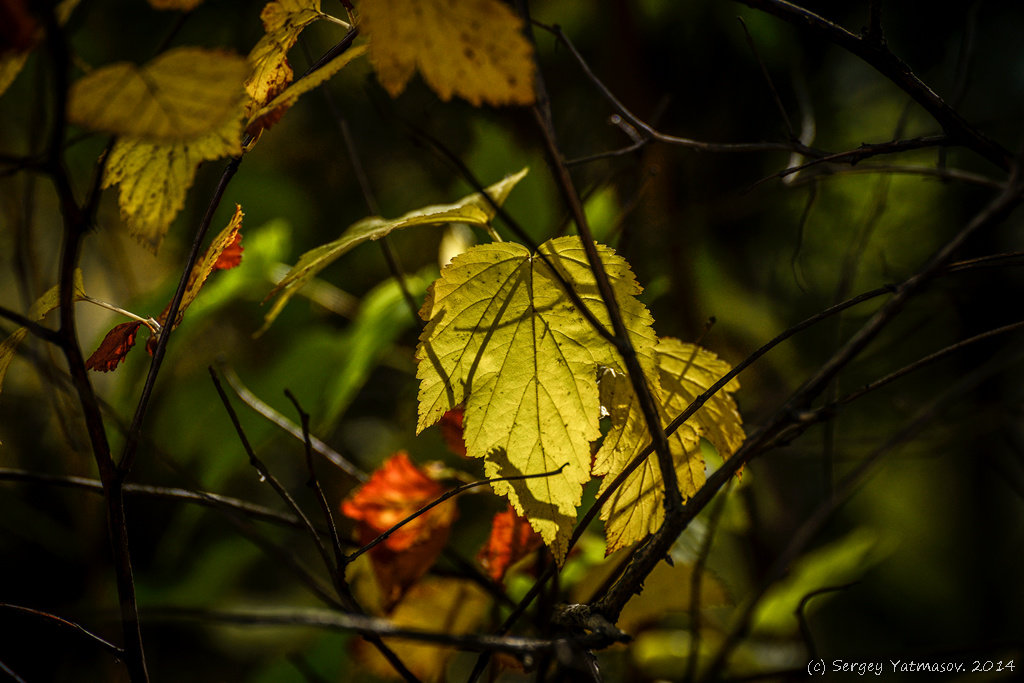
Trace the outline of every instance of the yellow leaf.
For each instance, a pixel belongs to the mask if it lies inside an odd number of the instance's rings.
[[[381,83],[392,96],[400,94],[417,69],[431,88],[445,101],[456,94],[478,107],[483,101],[493,105],[529,104],[534,101],[533,81],[534,67],[531,45],[522,32],[522,20],[501,0],[458,0],[450,2],[437,2],[433,0],[364,0],[359,6],[362,19],[361,28],[370,38],[370,59]]]
[[[185,198],[200,162],[240,153],[241,120],[235,117],[213,133],[190,141],[166,143],[155,143],[136,138],[122,138],[117,141],[110,153],[103,182],[104,189],[119,183],[119,206],[130,233],[143,245],[155,254],[173,219],[184,205]]]
[[[286,56],[297,40],[299,35],[305,27],[323,16],[320,10],[320,0],[275,0],[268,3],[260,14],[266,32],[250,53],[248,59],[251,71],[245,83],[245,88],[251,100],[250,111],[258,109],[283,91],[292,80],[293,73]]]
[[[203,0],[147,0],[152,8],[160,10],[177,10],[186,12],[195,9],[198,5],[202,4]]]
[[[28,334],[28,328],[22,327],[17,329],[2,342],[0,342],[0,387],[1,389],[7,371],[19,345]],[[60,286],[58,285],[48,290],[37,300],[33,304],[26,315],[29,320],[36,321],[42,320],[48,313],[60,306]],[[85,295],[81,269],[75,269],[73,284],[73,301],[81,300]]]
[[[291,297],[320,271],[349,250],[368,240],[377,240],[397,229],[418,225],[441,225],[453,222],[482,226],[488,226],[496,211],[481,193],[474,193],[452,204],[428,206],[408,213],[396,219],[388,220],[378,217],[370,217],[353,224],[336,240],[306,252],[267,296],[265,301],[279,294],[279,298],[265,317],[264,325],[257,334],[262,334],[276,318]],[[528,169],[524,169],[486,188],[486,192],[497,205],[503,204],[511,190],[526,174]]]
[[[417,349],[419,392],[419,432],[433,424],[448,410],[464,403],[464,437],[468,456],[484,458],[487,477],[533,475],[565,468],[552,476],[492,483],[495,492],[504,496],[544,539],[559,562],[563,561],[584,484],[590,479],[591,443],[599,437],[600,405],[597,378],[599,366],[623,367],[612,344],[599,336],[565,293],[550,267],[538,256],[515,243],[495,243],[471,248],[452,260],[435,283],[420,314],[428,322]],[[649,312],[635,297],[641,291],[626,262],[607,247],[597,246],[634,345],[643,364],[652,359],[656,341]],[[539,249],[575,290],[596,319],[607,327],[608,316],[579,237],[561,237],[545,243]]]
[[[705,482],[704,462],[699,447],[701,436],[711,442],[723,458],[729,457],[742,443],[745,437],[735,403],[730,394],[740,388],[735,378],[716,394],[669,438],[670,446],[682,495],[686,498],[692,496]],[[608,553],[642,540],[660,526],[663,520],[664,485],[656,457],[653,453],[625,480],[602,510],[601,516],[605,523]],[[708,350],[670,338],[661,340],[657,347],[657,358],[659,386],[652,388],[662,421],[665,426],[698,396],[730,370],[728,365]],[[594,474],[606,477],[599,493],[604,492],[613,479],[650,443],[650,435],[628,378],[618,373],[606,372],[601,380],[601,401],[610,414],[612,426],[595,458]]]
[[[177,142],[191,140],[211,133],[238,116],[243,94],[241,86],[248,70],[245,59],[228,52],[191,47],[181,47],[167,51],[142,67],[123,62],[97,69],[74,83],[70,89],[68,109],[69,120],[84,127],[156,142]]]
[[[457,635],[471,632],[479,628],[487,616],[490,599],[485,591],[468,581],[449,578],[429,577],[412,587],[404,600],[389,616],[395,626]],[[452,648],[413,641],[384,638],[387,644],[418,679],[429,682],[444,680],[448,660],[453,653]],[[361,665],[372,674],[384,678],[397,678],[398,674],[376,649],[363,640],[357,644],[357,654]]]
[[[246,127],[249,133],[255,135],[259,129],[270,126],[261,122],[279,110],[288,108],[303,94],[317,87],[328,80],[353,60],[365,54],[366,50],[365,44],[349,49],[314,72],[300,79],[257,111],[252,114]]]
[[[10,52],[0,56],[0,94],[3,94],[21,71],[27,60],[30,52]]]

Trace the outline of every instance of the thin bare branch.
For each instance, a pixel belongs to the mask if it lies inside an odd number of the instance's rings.
[[[1013,165],[1013,155],[1001,145],[986,136],[969,123],[926,84],[918,78],[910,68],[881,42],[869,33],[870,38],[857,35],[815,13],[785,0],[736,0],[742,4],[764,11],[800,28],[806,29],[848,51],[864,61],[909,95],[929,113],[942,127],[951,140],[968,147],[1000,168],[1008,171]]]
[[[119,659],[124,656],[124,650],[90,631],[77,623],[54,614],[25,606],[6,603],[0,603],[0,609],[4,609],[24,613],[74,631],[80,634],[101,647]]]

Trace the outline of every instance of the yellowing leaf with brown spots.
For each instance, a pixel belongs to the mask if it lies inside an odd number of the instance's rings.
[[[0,343],[0,388],[2,386],[6,373],[19,345],[28,334],[28,328],[22,327],[17,329]],[[60,286],[56,285],[43,294],[30,308],[25,317],[32,321],[37,322],[41,320],[50,312],[59,307],[60,303]],[[78,301],[85,297],[81,269],[75,269],[72,292],[72,301]]]
[[[545,477],[493,482],[492,489],[509,500],[519,514],[527,518],[560,563],[564,558],[584,485],[591,477],[591,443],[600,436],[598,374],[600,367],[623,368],[614,346],[595,331],[556,279],[556,269],[571,286],[594,317],[607,328],[610,321],[579,237],[560,237],[544,243],[534,255],[521,245],[505,242],[473,247],[453,259],[435,282],[420,314],[427,322],[416,353],[420,383],[418,432],[437,422],[445,412],[465,403],[464,434],[467,456],[482,458],[488,478],[558,472]],[[641,290],[625,260],[606,247],[598,245],[598,251],[615,293],[629,336],[642,364],[652,373],[656,340],[650,314],[636,298]]]
[[[362,32],[370,36],[370,59],[382,85],[393,96],[400,94],[417,69],[429,86],[445,101],[456,95],[477,106],[484,102],[492,105],[527,104],[534,102],[534,67],[532,47],[522,32],[522,20],[501,0],[364,0],[359,5]]]
[[[713,444],[723,458],[730,457],[745,439],[740,417],[731,394],[739,388],[738,381],[732,380],[668,438],[682,495],[686,498],[694,494],[705,482],[704,460],[700,453],[700,438],[705,438]],[[664,515],[664,486],[656,456],[652,453],[620,486],[602,510],[601,517],[605,520],[607,547],[609,553],[642,540],[661,525]],[[729,365],[708,350],[667,337],[659,342],[657,348],[658,386],[651,387],[664,426],[685,410],[691,402],[730,370]],[[611,481],[652,441],[628,377],[614,372],[605,372],[601,379],[601,400],[611,419],[612,426],[595,458],[594,474],[605,477],[600,493],[604,492]]]
[[[123,62],[96,69],[74,83],[69,91],[68,116],[71,122],[91,129],[158,142],[177,142],[191,140],[214,132],[238,116],[244,93],[241,86],[249,70],[244,58],[225,51],[182,46],[163,53],[144,66]]]
[[[225,156],[240,154],[241,118],[233,118],[215,132],[193,140],[167,143],[155,143],[136,138],[121,138],[114,145],[107,163],[103,183],[104,188],[119,184],[119,204],[122,217],[132,235],[151,252],[156,253],[172,221],[184,205],[185,197],[200,163]]]
[[[349,49],[320,68],[297,81],[274,98],[268,103],[250,116],[246,129],[249,134],[255,136],[264,128],[269,128],[278,120],[285,110],[294,104],[301,95],[314,89],[328,80],[336,74],[349,63],[366,53],[366,45],[360,45]]]
[[[249,111],[258,109],[282,92],[292,80],[293,72],[287,60],[287,53],[293,47],[304,28],[324,15],[320,10],[320,0],[274,0],[266,4],[260,15],[266,32],[247,57],[252,71],[245,82],[245,89],[251,100]]]

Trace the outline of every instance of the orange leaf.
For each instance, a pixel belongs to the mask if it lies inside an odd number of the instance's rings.
[[[241,262],[244,249],[241,244],[242,236],[241,232],[236,232],[234,239],[219,255],[213,266],[213,270],[224,270],[231,269],[238,266]]]
[[[107,334],[97,349],[84,364],[87,369],[105,372],[113,371],[124,359],[135,343],[138,329],[143,324],[138,321],[129,321],[115,326]]]
[[[442,435],[449,449],[454,453],[458,455],[467,456],[466,448],[464,438],[464,430],[463,423],[464,409],[460,407],[445,412],[440,421]]]
[[[345,500],[341,507],[342,513],[358,522],[359,542],[365,545],[442,494],[444,488],[410,461],[406,452],[398,452],[376,470],[368,481]],[[404,594],[432,565],[443,548],[456,513],[454,502],[449,500],[416,517],[369,551],[370,557],[382,592],[385,609],[389,611],[399,602]]]
[[[525,518],[519,516],[510,505],[505,511],[496,514],[493,520],[491,533],[487,542],[476,558],[492,578],[500,583],[509,567],[538,548],[542,541],[540,535],[535,532]]]

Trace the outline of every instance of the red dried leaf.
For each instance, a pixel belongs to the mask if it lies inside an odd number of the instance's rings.
[[[244,249],[241,244],[242,238],[241,231],[235,233],[234,240],[221,252],[213,266],[213,270],[224,270],[231,269],[238,266],[241,262]]]
[[[491,533],[487,542],[478,554],[477,559],[492,578],[500,583],[509,567],[538,548],[542,542],[540,535],[535,532],[525,518],[519,516],[510,505],[505,511],[496,514],[493,520]]]
[[[113,371],[125,357],[135,343],[138,329],[143,324],[138,321],[131,321],[114,326],[107,334],[97,349],[84,364],[87,369],[105,372]]]
[[[460,407],[448,411],[441,417],[440,424],[442,435],[449,449],[454,453],[465,457],[467,455],[464,437],[464,430],[463,421],[464,409]]]
[[[359,542],[365,545],[442,494],[445,489],[408,459],[406,452],[397,452],[375,471],[369,480],[342,503],[341,513],[358,522]],[[447,541],[449,530],[456,515],[454,501],[448,500],[413,519],[368,552],[382,591],[385,610],[391,610],[406,592],[432,565]]]

